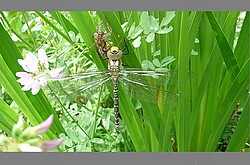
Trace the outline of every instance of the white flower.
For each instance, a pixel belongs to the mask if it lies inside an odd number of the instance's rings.
[[[32,94],[35,95],[39,92],[40,88],[46,86],[47,84],[47,77],[52,78],[57,78],[61,77],[59,73],[64,69],[62,68],[58,68],[50,70],[49,69],[48,57],[47,56],[45,50],[39,48],[38,53],[38,58],[33,54],[32,53],[28,53],[25,58],[26,59],[20,60],[22,59],[18,59],[18,62],[26,72],[17,72],[15,75],[21,79],[17,80],[22,86],[23,84],[22,90],[25,91],[31,90]]]

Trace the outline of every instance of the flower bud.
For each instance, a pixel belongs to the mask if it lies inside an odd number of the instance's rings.
[[[12,137],[18,137],[21,132],[23,131],[24,127],[24,123],[22,117],[20,116],[17,123],[13,125],[12,133]]]
[[[56,139],[54,140],[46,141],[42,144],[41,148],[43,149],[41,150],[51,150],[57,148],[63,141],[63,139]]]

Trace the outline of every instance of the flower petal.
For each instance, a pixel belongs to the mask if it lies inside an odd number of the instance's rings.
[[[40,89],[40,85],[38,81],[39,80],[34,80],[36,81],[33,81],[32,85],[31,89],[32,87],[31,92],[32,90],[32,95],[36,95],[39,91]]]
[[[25,60],[27,68],[28,66],[29,72],[36,73],[39,71],[38,66],[38,61],[37,57],[33,54],[32,53],[28,53],[27,55],[26,53],[26,58]]]
[[[20,151],[25,152],[42,152],[43,151],[40,147],[34,146],[30,146],[32,145],[25,143],[21,143],[23,144],[19,144],[19,147]]]
[[[49,74],[51,78],[60,78],[60,72],[65,68],[63,67],[60,68],[52,69]]]
[[[25,72],[17,72],[16,75],[21,77],[19,78],[21,79],[16,80],[22,85],[31,84],[34,80],[31,74],[29,74]]]
[[[42,144],[41,148],[43,149],[41,150],[51,150],[58,147],[63,141],[65,139],[56,139],[54,140],[46,141]]]
[[[19,77],[28,77],[32,76],[32,75],[26,72],[16,72],[16,76]]]
[[[32,128],[36,131],[36,135],[40,135],[46,132],[47,132],[51,125],[53,121],[53,117],[54,119],[53,115],[50,115],[48,119],[45,120],[45,121],[34,127]]]
[[[45,67],[47,70],[49,66],[48,59],[48,58],[44,49],[39,49],[38,52],[38,58],[41,64],[45,66]]]
[[[18,62],[22,67],[25,71],[29,72],[29,69],[26,64],[25,60],[19,59],[18,58]]]
[[[47,85],[47,81],[45,75],[44,75],[41,74],[37,76],[37,80],[38,80],[40,85],[44,87],[45,86]]]
[[[24,70],[28,72],[37,73],[38,71],[38,60],[35,55],[31,54],[33,53],[30,53],[26,54],[26,55],[25,59],[21,60],[23,59],[18,59],[18,63],[21,65]]]
[[[29,79],[29,81],[23,80],[23,81],[21,81],[22,79],[20,79],[20,81],[18,80],[18,82],[20,82],[21,83],[21,85],[24,85],[21,90],[23,90],[23,91],[28,91],[28,90],[32,89],[32,84],[33,84],[34,80],[31,78],[31,79]],[[21,81],[21,82],[20,81]]]

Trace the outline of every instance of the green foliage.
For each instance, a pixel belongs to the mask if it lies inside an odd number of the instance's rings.
[[[55,114],[54,125],[44,138],[53,139],[56,135],[66,139],[61,146],[61,150],[70,152],[87,151],[141,151],[145,152],[180,151],[217,151],[219,147],[219,142],[229,138],[225,151],[242,151],[249,137],[249,95],[248,91],[249,75],[249,11],[244,19],[238,19],[240,12],[156,12],[131,12],[113,11],[105,12],[97,12],[1,12],[0,35],[0,82],[12,99],[4,98],[0,107],[0,125],[0,129],[7,133],[11,131],[11,125],[17,121],[17,113],[10,108],[4,101],[10,100],[15,102],[31,124],[36,125],[51,114]],[[28,52],[34,52],[41,48],[45,49],[54,67],[65,67],[66,74],[72,74],[95,69],[107,69],[107,62],[101,59],[95,46],[93,35],[101,21],[103,30],[109,31],[108,26],[113,30],[109,40],[121,49],[127,44],[129,55],[123,57],[122,61],[125,67],[160,70],[175,70],[177,77],[172,86],[162,86],[167,89],[173,88],[177,91],[179,98],[166,101],[169,96],[160,95],[157,103],[146,103],[140,100],[131,99],[123,90],[119,91],[119,103],[122,120],[121,134],[114,133],[114,117],[112,105],[112,86],[94,88],[88,91],[84,91],[76,97],[81,84],[67,82],[51,83],[50,87],[33,97],[30,92],[22,92],[14,74],[22,69],[16,61]],[[235,123],[229,123],[233,111],[238,102],[241,102],[242,114]]]

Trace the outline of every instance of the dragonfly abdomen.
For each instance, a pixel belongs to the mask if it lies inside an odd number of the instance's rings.
[[[117,78],[113,78],[112,81],[113,79],[114,90],[113,88],[114,100],[114,107],[115,123],[115,127],[118,132],[119,126],[119,115],[120,117],[119,113],[119,109],[118,94],[118,83]]]

